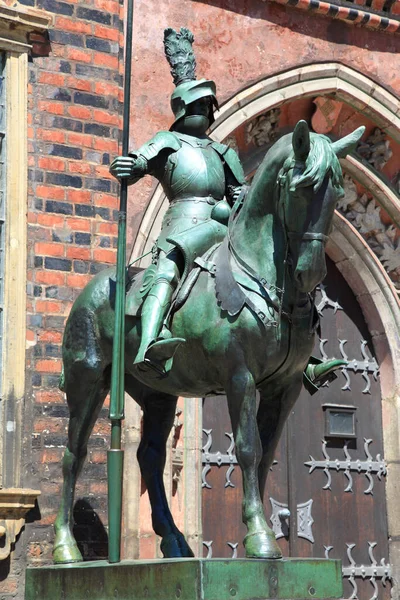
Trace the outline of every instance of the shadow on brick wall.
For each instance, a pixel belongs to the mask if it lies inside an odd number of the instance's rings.
[[[108,535],[98,515],[87,500],[78,500],[74,507],[74,518],[75,524],[73,530],[79,549],[85,561],[107,559],[108,557]]]

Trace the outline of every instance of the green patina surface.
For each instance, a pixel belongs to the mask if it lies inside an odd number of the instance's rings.
[[[116,564],[100,561],[68,565],[61,565],[26,569],[26,600],[100,600],[234,600],[279,599],[292,600],[341,598],[343,591],[342,585],[341,564],[340,560],[310,559],[294,559],[270,560],[248,559],[227,560],[219,559],[166,559],[151,561],[126,561]]]

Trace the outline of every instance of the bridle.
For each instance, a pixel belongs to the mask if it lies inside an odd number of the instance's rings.
[[[294,158],[286,165],[284,164],[277,176],[277,180],[279,188],[278,209],[282,216],[282,221],[286,235],[288,239],[294,238],[300,241],[320,241],[326,244],[329,238],[328,236],[322,233],[308,232],[295,232],[289,231],[287,224],[286,211],[286,206],[282,199],[282,192],[287,183],[289,172],[297,168],[305,169],[305,162]],[[288,240],[287,241],[287,245],[289,245]]]
[[[282,225],[285,232],[285,243],[283,277],[282,287],[269,284],[265,278],[254,270],[251,266],[246,263],[236,250],[230,234],[230,229],[238,214],[248,192],[248,188],[244,186],[231,211],[228,227],[228,231],[227,235],[229,247],[232,255],[239,267],[249,276],[256,281],[268,292],[275,291],[278,296],[278,302],[273,304],[279,315],[278,322],[273,323],[277,326],[280,321],[283,314],[289,321],[293,320],[291,314],[283,310],[283,302],[286,284],[286,279],[287,269],[290,262],[290,240],[295,239],[301,241],[319,241],[325,245],[328,240],[328,236],[322,233],[306,232],[297,232],[289,231],[287,225],[286,210],[286,206],[282,198],[282,193],[287,181],[289,173],[296,168],[305,169],[305,162],[294,159],[284,164],[278,174],[277,179],[279,192],[278,203],[278,214],[281,214]],[[310,313],[312,321],[313,315],[313,307],[315,303],[315,291],[309,295],[312,307]]]

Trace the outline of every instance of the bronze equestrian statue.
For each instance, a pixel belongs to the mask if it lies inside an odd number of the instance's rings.
[[[235,441],[237,459],[243,474],[243,521],[248,529],[244,542],[247,558],[281,558],[281,552],[265,517],[262,500],[268,472],[284,423],[299,394],[303,380],[313,392],[315,383],[322,383],[342,361],[319,365],[310,360],[318,320],[312,294],[326,274],[325,250],[336,204],[343,194],[341,169],[338,159],[354,149],[363,132],[363,127],[333,144],[328,138],[310,132],[304,120],[298,123],[293,134],[285,135],[268,151],[249,188],[245,187],[244,175],[235,152],[205,136],[216,104],[215,83],[194,78],[193,36],[184,28],[178,33],[169,29],[165,35],[166,51],[177,86],[171,101],[175,119],[170,132],[161,132],[139,150],[112,163],[111,170],[118,178],[128,177],[133,183],[148,172],[160,180],[170,203],[154,253],[154,262],[146,271],[130,270],[126,305],[125,390],[143,409],[143,432],[137,458],[149,493],[154,530],[161,538],[161,550],[166,558],[194,556],[182,533],[176,527],[168,506],[163,483],[167,439],[173,425],[177,396],[196,397],[226,393]],[[65,390],[70,411],[68,443],[63,462],[64,485],[60,509],[55,524],[54,561],[59,564],[83,560],[72,533],[72,513],[76,480],[86,456],[88,439],[110,386],[114,319],[115,269],[108,269],[95,276],[75,302],[66,325],[63,344],[63,372],[60,386]],[[259,408],[256,412],[256,390],[260,392]]]

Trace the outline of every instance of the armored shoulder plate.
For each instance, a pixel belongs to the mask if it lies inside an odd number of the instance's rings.
[[[246,180],[245,179],[245,175],[239,158],[236,152],[231,148],[223,144],[217,142],[213,142],[212,146],[217,153],[224,159],[227,165],[235,178],[239,184],[244,184]]]
[[[130,152],[129,155],[135,157],[142,156],[148,161],[158,156],[161,151],[166,150],[177,151],[181,148],[182,144],[178,137],[175,133],[167,131],[159,131],[153,138],[138,149],[138,150]]]

